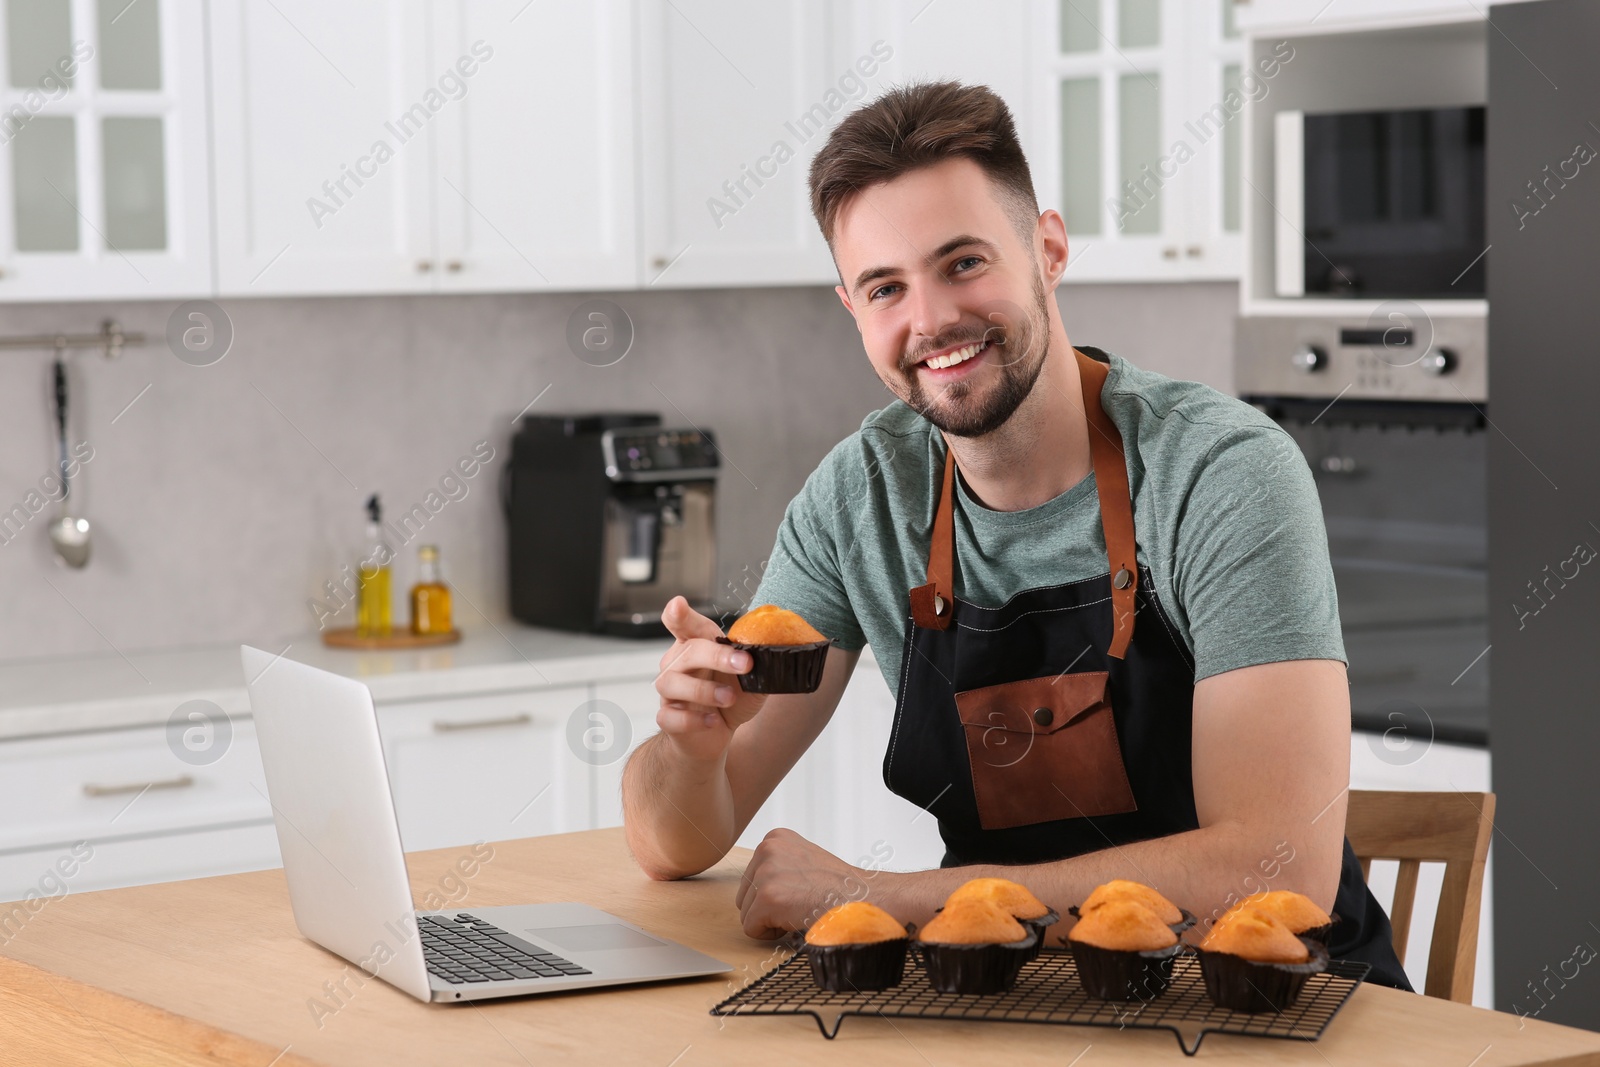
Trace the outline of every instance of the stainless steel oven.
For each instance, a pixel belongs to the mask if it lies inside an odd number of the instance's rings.
[[[1247,317],[1240,320],[1236,378],[1240,395],[1276,419],[1299,444],[1313,472],[1323,507],[1347,653],[1354,726],[1380,732],[1400,726],[1408,735],[1479,744],[1487,741],[1488,676],[1486,454],[1484,319],[1467,317],[1437,325],[1413,309],[1379,318]]]

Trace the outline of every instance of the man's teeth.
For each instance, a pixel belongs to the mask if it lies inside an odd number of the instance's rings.
[[[976,342],[950,353],[925,361],[924,365],[934,369],[942,369],[959,364],[971,358],[980,352],[986,346],[988,342]]]

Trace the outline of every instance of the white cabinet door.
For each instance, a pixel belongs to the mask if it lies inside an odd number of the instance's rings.
[[[0,748],[0,854],[66,846],[76,841],[149,836],[192,830],[200,826],[268,821],[272,819],[252,721],[226,718],[209,725],[210,732],[187,760],[180,757],[164,726],[5,741]]]
[[[871,76],[859,78],[866,90],[852,105],[877,96],[891,86],[920,81],[956,80],[968,84],[985,84],[999,95],[1012,111],[1023,146],[1031,163],[1042,147],[1036,135],[1033,112],[1032,57],[1027,46],[1034,29],[1036,0],[988,0],[984,2],[930,3],[926,0],[836,0],[837,38],[834,61],[840,72],[876,68]]]
[[[211,283],[204,35],[201,0],[147,0],[139,9],[117,12],[84,0],[53,4],[10,3],[0,8],[8,38],[0,91],[0,300],[150,299],[208,292]]]
[[[563,687],[538,691],[381,705],[379,713],[380,728],[404,846],[411,851],[580,830],[589,826],[589,766],[573,756],[566,739],[569,720],[588,699],[588,687]]]
[[[655,717],[661,700],[654,687],[654,678],[625,682],[601,682],[593,687],[594,704],[585,711],[581,744],[593,762],[593,816],[591,822],[594,827],[622,826],[621,786],[623,771],[629,754],[659,730]]]
[[[434,4],[433,68],[456,71],[451,90],[461,94],[439,113],[436,188],[441,291],[631,289],[638,281],[635,215],[634,80],[634,22],[629,0],[528,5],[527,0],[454,0]]]
[[[640,0],[643,284],[659,288],[727,285],[836,284],[831,258],[810,211],[805,179],[811,157],[852,103],[839,84],[846,71],[834,57],[829,11],[811,0],[770,0],[756,5],[723,0]]]
[[[1224,72],[1238,64],[1243,47],[1222,0],[1039,0],[1033,6],[1037,153],[1031,157],[1042,206],[1056,206],[1066,218],[1073,246],[1068,281],[1181,280],[1237,276],[1240,241],[1236,213],[1226,208],[1227,190],[1235,188],[1242,106],[1229,107]]]
[[[434,288],[429,175],[439,113],[458,106],[439,85],[457,56],[430,55],[424,5],[404,0],[275,0],[271,3],[215,0],[210,4],[218,279],[222,295],[250,296],[284,294],[428,291]]]
[[[866,654],[859,663],[833,717],[818,743],[830,754],[825,765],[812,770],[824,778],[832,806],[827,848],[854,865],[870,869],[917,870],[938,867],[945,851],[935,817],[890,792],[883,778],[883,764],[892,731],[895,702],[876,661]]]
[[[31,916],[49,905],[50,900],[67,894],[230,874],[281,866],[276,833],[271,818],[238,825],[142,837],[102,839],[25,852],[0,854],[0,901],[26,901],[22,904],[0,904],[0,944],[19,934]]]

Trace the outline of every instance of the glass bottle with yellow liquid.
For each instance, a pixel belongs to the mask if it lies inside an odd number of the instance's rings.
[[[452,633],[451,593],[442,580],[438,547],[433,545],[424,545],[419,548],[419,577],[411,592],[411,630],[416,635],[438,635]]]
[[[373,494],[365,504],[368,515],[365,551],[358,565],[357,615],[356,626],[358,637],[389,637],[392,631],[391,576],[392,551],[382,538],[381,508],[377,494]]]

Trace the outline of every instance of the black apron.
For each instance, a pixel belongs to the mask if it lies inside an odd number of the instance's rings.
[[[954,598],[953,461],[947,448],[929,555],[928,584],[913,589],[893,731],[883,766],[891,791],[935,815],[947,850],[942,865],[1042,863],[1198,828],[1190,769],[1194,672],[1155,591],[1149,570],[1136,561],[1131,501],[1120,435],[1099,402],[1108,367],[1076,350],[1110,571],[1098,577],[1020,592],[997,609]],[[1330,938],[1330,955],[1372,963],[1369,982],[1412,989],[1392,948],[1390,923],[1367,886],[1347,839],[1334,911],[1341,919]],[[1239,897],[1273,887],[1263,873],[1277,857],[1264,857],[1262,870],[1240,871]]]

